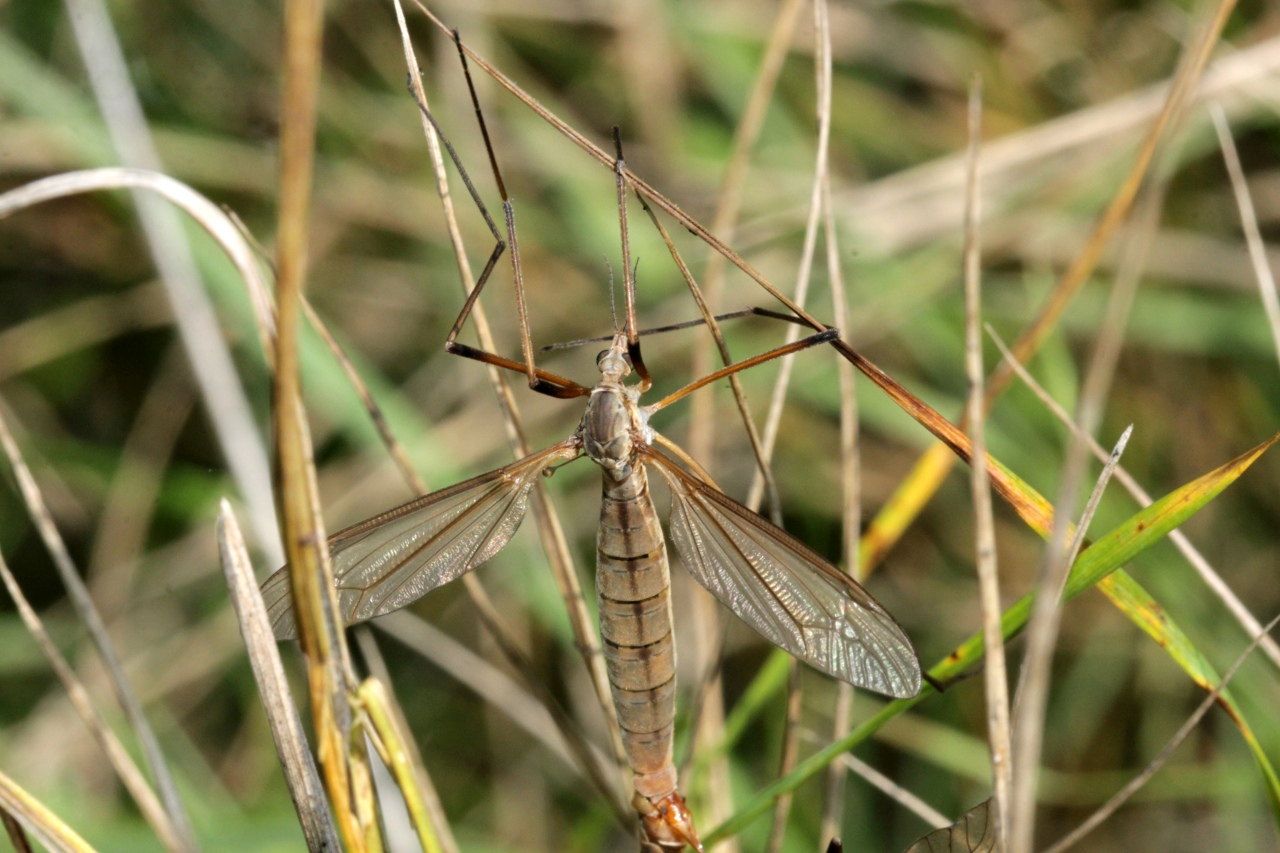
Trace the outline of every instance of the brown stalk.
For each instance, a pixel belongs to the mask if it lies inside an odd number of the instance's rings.
[[[278,327],[273,388],[273,410],[284,536],[299,640],[306,659],[310,702],[317,735],[319,758],[344,844],[355,852],[368,850],[367,827],[357,817],[349,744],[350,712],[346,697],[355,687],[336,602],[336,592],[321,519],[309,433],[302,401],[299,371],[298,336],[306,263],[323,11],[320,0],[290,0],[285,8],[284,85],[280,144],[281,170],[277,238],[277,287]]]
[[[788,661],[788,687],[786,712],[781,754],[776,778],[782,778],[792,772],[798,761],[803,697],[800,662],[791,656]],[[765,849],[769,853],[779,853],[785,841],[787,822],[790,812],[793,798],[790,793],[779,797],[774,803],[770,833]]]
[[[890,778],[851,753],[843,754],[837,763],[860,777],[928,824],[936,828],[944,827],[950,825],[951,821],[915,794],[899,785]],[[824,834],[823,838],[830,837]]]
[[[688,287],[704,323],[712,336],[723,366],[729,366],[733,361],[718,321],[710,308],[709,303],[668,233],[643,196],[636,193],[642,207],[662,239]],[[739,375],[735,373],[728,378],[734,399],[748,436],[757,465],[761,471],[770,472],[766,476],[766,490],[772,507],[778,506],[776,486],[772,486],[773,478],[758,430],[750,413]],[[693,399],[701,399],[701,395]]]
[[[798,22],[804,0],[785,0],[778,11],[745,108],[736,128],[732,147],[712,218],[711,231],[732,239],[741,210],[742,194],[752,151],[756,145]],[[713,396],[700,394],[690,403],[688,447],[693,456],[711,465],[714,454],[711,432]],[[703,275],[708,310],[712,313],[720,305],[724,279],[724,257],[713,253],[708,259]],[[744,416],[771,507],[777,506],[777,491],[769,464],[753,422],[748,415]],[[694,350],[691,375],[702,376],[711,371],[710,351],[704,346]],[[722,359],[728,359],[727,349],[717,340]],[[736,399],[740,394],[740,383],[735,379],[732,383]]]
[[[981,79],[975,76],[970,88],[969,117],[968,179],[966,183],[966,204],[964,254],[966,369],[969,385],[967,413],[974,453],[971,471],[971,488],[975,517],[975,564],[979,582],[980,602],[986,657],[984,672],[988,735],[992,773],[995,833],[1000,849],[1008,849],[1009,837],[1008,815],[1013,782],[1009,703],[1004,643],[1001,628],[1001,607],[990,480],[985,450],[984,371],[981,341],[981,295],[979,158],[982,123],[982,98]]]
[[[0,808],[0,821],[3,825],[11,843],[16,853],[33,853],[30,843],[21,825],[9,811]]]
[[[824,217],[830,192],[829,155],[831,116],[831,52],[828,10],[825,0],[816,0],[813,6],[814,17],[816,114],[818,138],[810,203],[794,299],[799,304],[804,305],[810,283],[820,221],[829,224],[831,219]],[[798,759],[800,718],[803,700],[798,661],[791,659],[789,665],[787,715],[778,778],[783,778],[793,770]],[[776,442],[795,357],[782,358],[772,393],[764,430],[764,451],[766,461],[770,460]],[[774,853],[780,850],[784,841],[786,821],[792,804],[792,794],[786,793],[774,802],[772,830],[767,850]],[[748,495],[747,506],[758,510],[765,482],[758,472]],[[786,344],[798,340],[801,327],[789,324],[785,337]],[[826,231],[829,266],[835,249],[833,231],[829,227]],[[773,520],[781,526],[781,507],[775,495],[771,507]],[[842,392],[842,434],[846,412],[845,396]],[[842,786],[828,774],[828,781],[842,792]],[[832,808],[834,800],[828,791],[827,808]],[[838,693],[837,706],[850,704],[841,702]]]
[[[849,363],[842,360],[836,364],[840,387],[840,463],[842,494],[842,552],[845,571],[858,580],[862,578],[858,546],[862,515],[861,468],[856,373]],[[840,260],[840,250],[829,173],[823,191],[824,232],[827,252],[827,264],[832,303],[832,315],[837,328],[850,329],[849,302]],[[833,764],[827,772],[820,840],[839,837],[842,824],[846,775],[844,766]],[[842,681],[836,684],[836,698],[832,711],[832,739],[838,739],[846,734],[851,723],[854,693],[852,686]],[[824,0],[819,30],[823,34],[818,42],[825,52],[823,60],[826,94],[820,101],[829,112],[831,93],[831,42],[828,4]]]

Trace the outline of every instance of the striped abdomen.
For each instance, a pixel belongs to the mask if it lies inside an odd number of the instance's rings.
[[[616,482],[606,474],[597,546],[598,556],[597,590],[600,615],[600,628],[612,692],[621,727],[624,746],[635,775],[635,791],[652,802],[676,791],[676,774],[672,759],[675,688],[675,665],[671,618],[669,570],[662,530],[652,503],[643,466],[636,465],[625,479]]]

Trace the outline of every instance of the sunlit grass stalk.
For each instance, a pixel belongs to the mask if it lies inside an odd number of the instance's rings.
[[[314,151],[315,115],[320,70],[319,55],[324,6],[317,0],[290,0],[285,9],[284,87],[281,132],[281,171],[277,239],[277,301],[278,325],[273,392],[273,410],[284,536],[298,636],[306,659],[310,702],[316,730],[319,759],[344,845],[352,851],[378,851],[377,822],[362,824],[355,796],[352,762],[361,760],[350,752],[351,711],[347,696],[355,687],[336,600],[336,592],[319,510],[311,447],[301,395],[298,348],[302,293],[307,267],[308,224]]]
[[[985,448],[984,369],[981,341],[981,272],[979,167],[982,124],[982,79],[976,76],[969,87],[969,136],[964,239],[964,264],[966,371],[970,389],[966,411],[972,444],[971,487],[975,520],[975,565],[978,578],[983,635],[986,648],[984,675],[987,727],[991,764],[994,807],[991,812],[1000,851],[1008,851],[1008,812],[1013,784],[1013,771],[1006,661],[1000,626],[1001,601],[991,491]]]

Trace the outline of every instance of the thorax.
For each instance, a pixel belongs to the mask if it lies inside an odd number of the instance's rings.
[[[578,432],[582,439],[584,452],[601,467],[607,479],[622,480],[630,476],[634,467],[637,442],[648,443],[651,438],[645,415],[637,404],[637,392],[619,383],[603,382],[592,391]]]

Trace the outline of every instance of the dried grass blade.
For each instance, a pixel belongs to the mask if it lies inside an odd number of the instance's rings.
[[[855,756],[845,753],[836,764],[856,775],[915,815],[926,823],[939,828],[948,825],[950,821],[936,809],[911,791],[895,783],[891,778]],[[819,837],[830,837],[825,834]]]
[[[217,529],[220,559],[274,743],[309,851],[339,851],[339,846],[330,809],[285,675],[279,652],[239,526],[229,503],[224,499],[221,503]]]
[[[1039,347],[1095,268],[1104,248],[1127,217],[1167,129],[1180,121],[1236,0],[1220,0],[1196,41],[1184,53],[1163,107],[1147,131],[1134,164],[1125,180],[1099,219],[1085,247],[1062,275],[1041,311],[1014,343],[1013,352],[1024,363]],[[934,445],[920,459],[866,531],[862,553],[868,567],[878,563],[936,492],[955,462],[943,446]],[[994,372],[986,391],[986,405],[988,409],[1006,388],[1013,373],[1002,366]]]
[[[5,774],[0,771],[0,810],[5,816],[4,821],[7,827],[11,819],[18,821],[30,834],[55,853],[95,853],[95,849],[46,807]],[[19,842],[15,842],[15,848],[21,850]]]
[[[177,851],[190,849],[175,829],[166,810],[125,748],[107,725],[84,686],[45,629],[38,615],[29,603],[4,559],[0,553],[0,577],[14,602],[21,618],[64,687],[73,706],[108,759],[117,775],[136,803],[140,811],[167,849]]]

